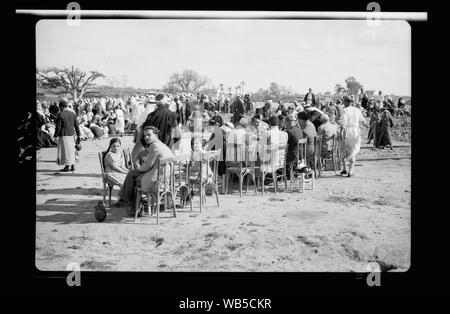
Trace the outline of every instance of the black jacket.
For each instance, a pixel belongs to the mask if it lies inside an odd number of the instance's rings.
[[[54,137],[68,136],[72,136],[76,133],[79,138],[80,134],[80,133],[77,120],[75,115],[72,111],[66,110],[62,110],[58,115],[55,123],[56,125]]]
[[[314,93],[310,93],[312,94],[312,105],[315,106],[316,104],[315,94]],[[309,93],[307,93],[304,98],[305,103],[307,102],[307,98]]]

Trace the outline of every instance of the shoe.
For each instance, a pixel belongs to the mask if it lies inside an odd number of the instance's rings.
[[[74,165],[72,165],[70,171],[75,171],[75,169]]]
[[[65,166],[62,170],[59,171],[61,172],[69,172],[70,171],[69,166]]]
[[[344,170],[339,173],[342,175],[347,175],[347,171],[345,170]]]
[[[350,179],[351,175],[349,172],[347,176],[348,177],[349,177]]]

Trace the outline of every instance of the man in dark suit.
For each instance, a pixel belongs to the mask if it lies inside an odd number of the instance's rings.
[[[311,104],[312,106],[316,106],[316,102],[315,95],[316,94],[312,93],[312,89],[310,88],[309,87],[309,92],[305,95],[304,100],[306,104]]]
[[[244,103],[241,95],[237,95],[233,104],[233,114],[232,123],[236,125],[237,124],[238,124],[241,119],[244,115],[245,112]]]
[[[55,122],[56,126],[55,131],[54,138],[57,139],[57,161],[58,165],[64,165],[66,166],[60,171],[64,172],[73,171],[75,170],[75,142],[74,138],[75,132],[77,135],[77,144],[81,143],[80,142],[80,132],[77,120],[75,114],[72,110],[69,110],[67,102],[63,99],[59,104],[61,111],[58,115]]]

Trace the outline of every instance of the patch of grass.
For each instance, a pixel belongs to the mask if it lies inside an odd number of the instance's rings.
[[[164,238],[156,236],[152,236],[150,239],[154,242],[155,242],[155,248],[159,247],[164,241]]]
[[[268,201],[284,201],[286,200],[282,198],[278,198],[272,197],[268,199],[270,200]]]
[[[298,236],[297,235],[296,239],[304,243],[305,244],[309,247],[311,247],[315,248],[320,247],[321,244],[319,242],[305,236],[300,236],[302,235]]]
[[[246,226],[254,226],[261,227],[265,227],[265,225],[253,223],[254,222],[250,222],[246,224],[248,225]]]
[[[325,199],[325,200],[329,202],[345,204],[359,203],[362,202],[367,201],[367,199],[363,197],[357,197],[346,195],[332,195]]]
[[[103,270],[110,269],[112,265],[112,263],[110,262],[100,262],[92,260],[87,260],[89,261],[84,261],[81,265],[80,263],[80,267],[88,269],[97,270]]]
[[[344,254],[350,258],[351,259],[360,262],[364,262],[365,260],[364,255],[358,250],[346,244],[341,244],[344,250]]]
[[[207,233],[205,236],[205,238],[216,238],[220,237],[220,234],[217,232],[209,232],[211,233]]]
[[[382,199],[378,199],[380,200],[376,200],[373,202],[376,206],[377,205],[383,206],[390,205],[390,202],[386,200]]]

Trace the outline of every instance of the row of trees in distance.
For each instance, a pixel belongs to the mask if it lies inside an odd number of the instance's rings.
[[[91,97],[112,96],[116,97],[127,96],[138,93],[144,93],[150,90],[138,89],[126,86],[127,80],[126,76],[122,76],[121,80],[114,77],[107,78],[105,75],[97,71],[84,72],[72,66],[71,68],[58,68],[56,67],[36,69],[37,91],[41,96],[50,93],[60,96],[67,96],[72,99],[76,100],[86,95]],[[192,70],[185,70],[178,73],[173,73],[166,84],[162,86],[161,90],[165,92],[175,93],[180,92],[187,92],[195,94],[200,93],[204,93],[210,96],[215,96],[220,93],[229,94],[246,93],[246,84],[243,80],[236,87],[229,87],[225,88],[223,83],[215,87],[207,76],[203,76]],[[301,94],[296,92],[290,87],[281,85],[273,81],[266,89],[262,88],[250,94],[253,100],[258,101],[263,101],[270,98],[276,101],[291,102],[295,99],[302,99],[307,91]],[[353,95],[358,95],[362,85],[354,76],[350,76],[345,80],[345,84],[337,83],[333,94],[329,91],[322,94],[317,94],[327,97],[332,97],[346,92]],[[99,86],[94,83],[99,78],[105,78],[110,86]],[[370,97],[374,91],[367,91]]]

